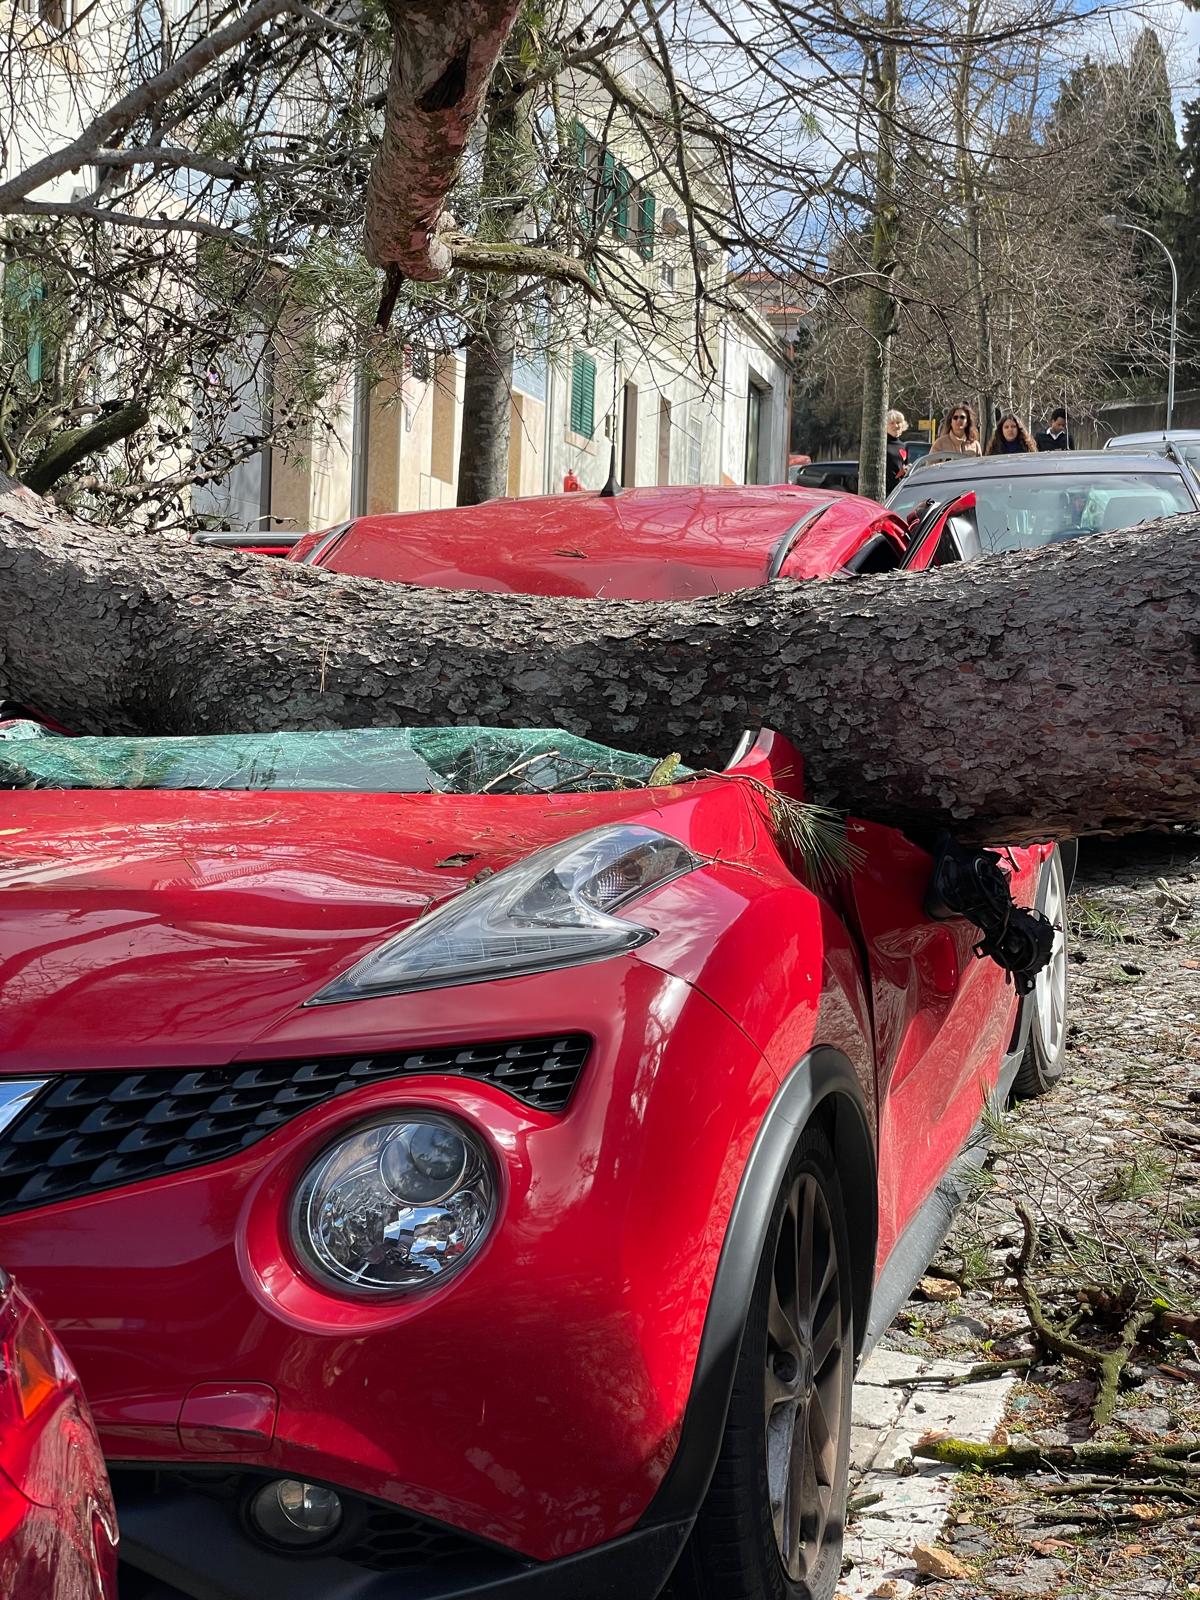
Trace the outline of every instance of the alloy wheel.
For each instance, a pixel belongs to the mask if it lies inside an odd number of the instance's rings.
[[[1061,863],[1057,854],[1050,861],[1046,898],[1042,908],[1055,929],[1051,960],[1035,977],[1035,996],[1038,1022],[1044,1054],[1050,1062],[1056,1061],[1063,1047],[1065,1032],[1067,978],[1067,958],[1065,924],[1065,890]]]
[[[768,1307],[764,1392],[768,1491],[776,1544],[782,1566],[792,1581],[810,1580],[826,1546],[826,1533],[832,1518],[841,1519],[843,1507],[835,1502],[840,1436],[847,1425],[845,1363],[851,1358],[843,1337],[842,1268],[826,1196],[816,1175],[802,1171],[794,1181],[785,1206],[776,1247]]]

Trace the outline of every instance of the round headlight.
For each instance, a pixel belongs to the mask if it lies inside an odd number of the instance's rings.
[[[301,1181],[293,1207],[292,1232],[296,1246],[315,1273],[341,1290],[396,1292],[438,1282],[468,1259],[487,1232],[495,1207],[496,1184],[486,1148],[467,1129],[438,1114],[423,1112],[358,1129],[325,1152]]]

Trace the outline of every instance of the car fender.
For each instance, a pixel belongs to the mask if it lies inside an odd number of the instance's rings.
[[[856,1343],[862,1339],[873,1285],[876,1235],[875,1161],[870,1118],[854,1066],[842,1052],[826,1045],[807,1051],[782,1081],[761,1123],[742,1174],[720,1253],[680,1440],[671,1465],[643,1520],[643,1524],[675,1521],[695,1515],[706,1495],[720,1449],[738,1356],[758,1269],[776,1200],[801,1131],[819,1119],[829,1137],[840,1170],[854,1255],[854,1320]]]

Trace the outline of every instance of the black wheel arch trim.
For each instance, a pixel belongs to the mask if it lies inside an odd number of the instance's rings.
[[[877,1238],[877,1199],[875,1146],[859,1080],[849,1059],[838,1049],[821,1045],[808,1052],[781,1083],[760,1126],[740,1182],[722,1246],[680,1437],[668,1472],[641,1521],[642,1526],[694,1517],[706,1495],[720,1450],[740,1346],[763,1247],[781,1183],[802,1130],[816,1118],[830,1121],[827,1130],[841,1177],[853,1256],[854,1320],[856,1345],[864,1334],[872,1291]]]

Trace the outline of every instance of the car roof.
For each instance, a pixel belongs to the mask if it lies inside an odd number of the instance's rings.
[[[1179,476],[1181,471],[1178,464],[1163,455],[1139,456],[1135,453],[1104,450],[1070,450],[987,456],[957,455],[936,460],[924,459],[917,472],[904,481],[926,483],[937,479],[976,478],[980,473],[999,476],[1026,476],[1069,475],[1079,473],[1113,473],[1134,470]]]
[[[1119,446],[1158,442],[1193,442],[1200,441],[1200,428],[1196,429],[1164,429],[1115,435],[1105,443],[1105,450],[1112,450]]]
[[[581,492],[488,502],[475,506],[356,518],[316,561],[335,571],[435,587],[597,598],[684,599],[761,585],[777,575],[784,555],[793,552],[787,575],[810,576],[836,569],[849,539],[857,540],[885,514],[877,503],[837,491],[793,486],[703,486],[629,489],[610,496]],[[307,541],[292,554],[302,559],[314,550]]]

